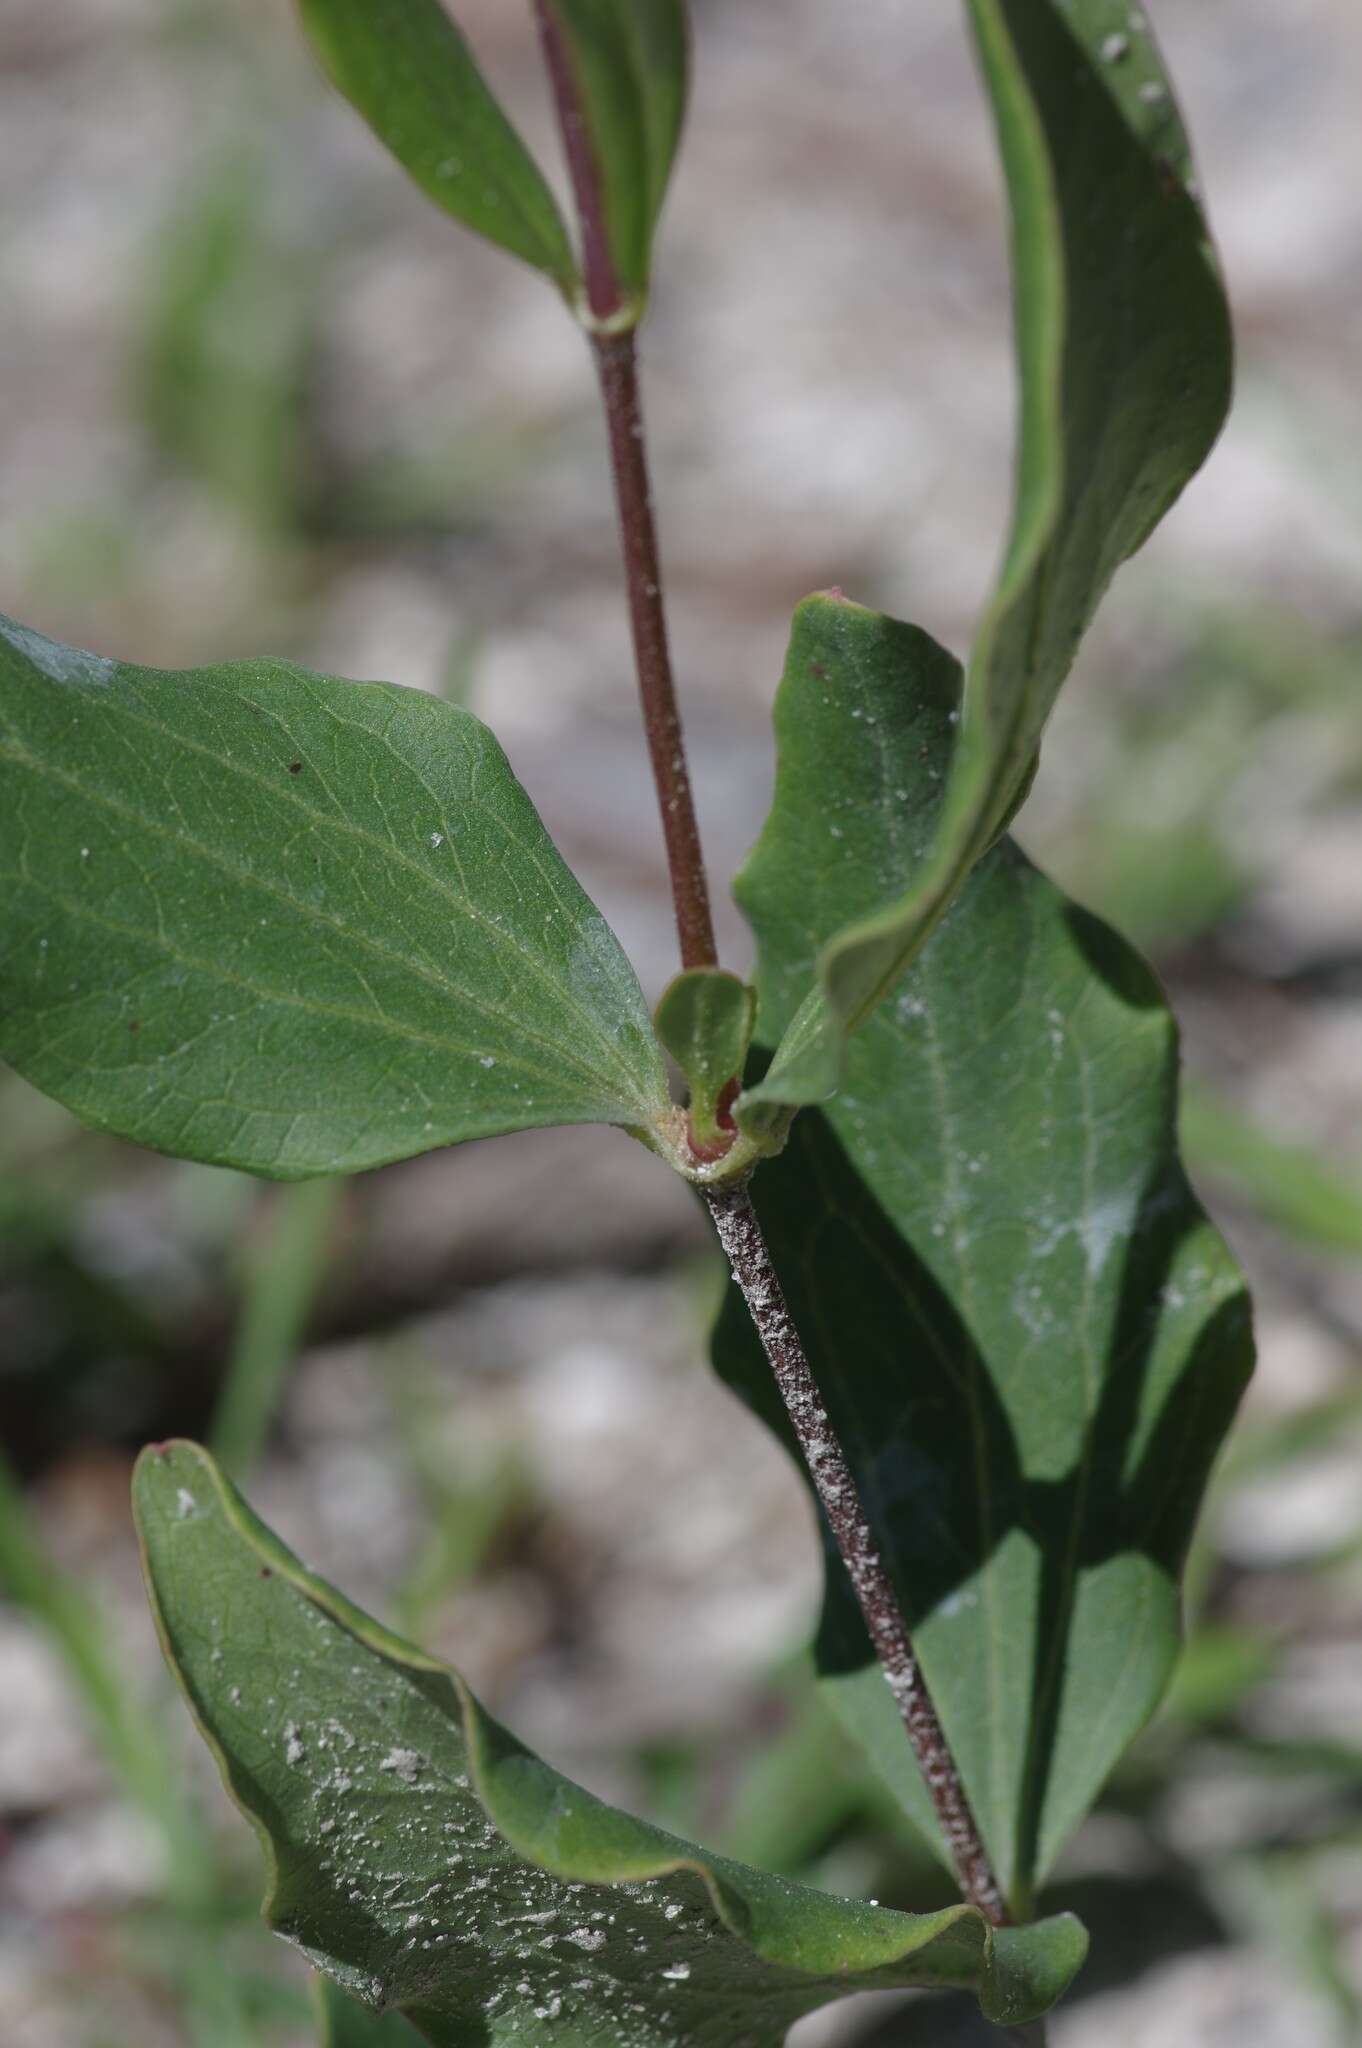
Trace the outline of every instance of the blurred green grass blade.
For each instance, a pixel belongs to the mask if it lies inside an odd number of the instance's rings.
[[[1001,568],[976,637],[943,804],[934,833],[882,870],[857,921],[826,933],[805,1003],[748,1103],[748,1122],[770,1121],[781,1106],[826,1100],[838,1084],[846,1038],[894,983],[1026,794],[1046,722],[1091,616],[1119,564],[1138,549],[1206,457],[1224,419],[1230,392],[1231,344],[1227,305],[1192,182],[1188,141],[1144,18],[1119,0],[969,0],[969,14],[1000,146],[1010,206],[1019,421],[1011,528]]]
[[[0,622],[0,1055],[89,1123],[162,1151],[286,1180],[353,1171],[475,1137],[572,1121],[647,1126],[668,1112],[665,1070],[637,979],[613,934],[565,866],[491,732],[469,713],[416,690],[323,677],[275,660],[233,662],[176,673],[133,667],[63,647],[10,622]]]
[[[569,62],[602,194],[608,242],[617,283],[640,312],[648,287],[654,231],[661,210],[683,120],[688,82],[688,24],[684,0],[542,0],[543,12],[557,28]]]
[[[165,1841],[177,1894],[191,1910],[212,1898],[215,1890],[211,1846],[166,1769],[164,1737],[155,1717],[137,1697],[116,1663],[99,1610],[80,1585],[58,1566],[39,1539],[20,1482],[0,1450],[0,1590],[26,1611],[52,1640],[107,1761],[129,1799],[159,1829]]]
[[[233,1796],[255,1824],[269,1863],[265,1917],[351,1993],[378,2010],[399,2010],[442,2048],[542,2037],[580,2048],[607,2032],[620,2048],[656,2048],[677,2039],[727,2048],[739,2010],[752,2048],[778,2048],[794,2019],[855,1988],[923,1983],[975,1988],[987,2015],[1000,2023],[1027,2019],[1053,2002],[1081,1962],[1087,1940],[1071,1916],[996,1932],[970,1907],[910,1916],[800,1888],[690,1845],[596,1800],[553,1771],[486,1715],[456,1674],[384,1629],[303,1567],[255,1517],[206,1453],[192,1444],[166,1444],[143,1454],[133,1489],[152,1602],[165,1651]]]
[[[433,200],[462,223],[547,274],[571,300],[575,297],[579,277],[565,226],[547,183],[483,78],[463,36],[438,0],[300,0],[302,19],[328,73],[416,183]]]
[[[304,400],[313,353],[309,347],[319,266],[315,250],[290,246],[280,234],[272,202],[269,161],[244,150],[218,161],[181,203],[158,241],[155,267],[142,298],[141,403],[148,427],[164,458],[216,489],[259,530],[275,535],[301,523],[306,472]]]
[[[1235,1857],[1220,1874],[1219,1893],[1229,1904],[1249,1941],[1275,1951],[1301,1984],[1317,1998],[1334,2023],[1317,2039],[1350,2048],[1362,2037],[1362,2001],[1350,1952],[1348,1907],[1337,1897],[1337,1858],[1331,1871],[1324,1857],[1307,1846],[1271,1853]]]
[[[0,1587],[44,1628],[56,1643],[76,1691],[115,1771],[135,1803],[161,1818],[167,1801],[163,1745],[132,1709],[128,1694],[111,1656],[97,1609],[70,1577],[59,1570],[38,1541],[21,1485],[0,1451]]]
[[[1190,1164],[1197,1173],[1224,1179],[1242,1199],[1270,1222],[1298,1240],[1324,1250],[1348,1253],[1362,1253],[1362,1189],[1309,1146],[1278,1138],[1207,1085],[1190,1080],[1184,1085],[1181,1120],[1182,1138]]]
[[[163,1693],[141,1694],[118,1667],[99,1608],[43,1546],[20,1484],[0,1450],[0,1592],[25,1611],[52,1642],[105,1761],[129,1803],[149,1821],[164,1843],[167,1871],[166,1915],[173,1930],[169,1944],[169,1972],[182,2004],[189,2048],[253,2048],[258,2036],[247,2020],[242,1993],[215,1927],[222,1905],[221,1883],[211,1828],[194,1809],[167,1765]]]
[[[1362,1429],[1362,1387],[1348,1385],[1338,1392],[1283,1413],[1272,1413],[1260,1419],[1249,1415],[1238,1430],[1222,1469],[1222,1481],[1228,1486],[1321,1453]]]
[[[1164,1704],[1164,1716],[1189,1725],[1214,1725],[1229,1716],[1278,1671],[1281,1660],[1280,1647],[1252,1629],[1232,1624],[1204,1624],[1196,1628],[1184,1647]]]
[[[343,1195],[343,1182],[324,1178],[276,1190],[269,1199],[264,1229],[245,1246],[237,1328],[212,1424],[210,1446],[220,1463],[237,1478],[247,1474],[261,1451],[277,1411],[287,1376],[323,1283],[336,1219]]]
[[[1253,1349],[1242,1276],[1190,1191],[1175,1151],[1177,1032],[1152,972],[1115,933],[1070,901],[1004,836],[976,866],[931,940],[849,1045],[843,1088],[825,1111],[804,1110],[781,1153],[757,1171],[752,1193],[823,1397],[849,1459],[995,1868],[1018,1913],[1163,1693],[1178,1650],[1181,1565],[1207,1474],[1249,1371]],[[826,940],[935,829],[955,728],[960,668],[922,632],[830,597],[801,605],[775,710],[779,757],[770,817],[737,890],[758,942],[759,1036],[769,1046],[787,1023]],[[931,1839],[932,1812],[839,1560],[831,1550],[818,1659],[833,1701]],[[714,1339],[718,1368],[792,1448],[790,1430],[746,1309],[732,1287]]]

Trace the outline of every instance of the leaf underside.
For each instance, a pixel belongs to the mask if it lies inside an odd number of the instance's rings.
[[[1152,974],[1114,933],[1071,903],[1005,838],[982,861],[906,977],[852,1041],[843,1089],[826,1111],[801,1113],[785,1153],[759,1170],[752,1191],[820,1387],[847,1451],[995,1865],[1018,1910],[1159,1698],[1177,1648],[1179,1566],[1207,1472],[1251,1365],[1249,1320],[1238,1269],[1190,1193],[1175,1153],[1176,1032]],[[779,767],[771,816],[737,889],[759,943],[759,1040],[771,1045],[798,1001],[826,935],[875,899],[884,869],[910,864],[935,829],[959,698],[960,668],[920,631],[827,598],[800,607],[776,710]],[[830,1550],[819,1668],[914,1817],[933,1835],[930,1809],[837,1558]],[[747,1314],[732,1290],[715,1335],[718,1369],[794,1448]]]
[[[470,228],[549,275],[570,299],[580,282],[568,234],[552,194],[528,151],[487,86],[462,35],[438,0],[299,0],[303,23],[330,77],[419,186],[435,202]]]
[[[1011,530],[998,578],[977,634],[946,789],[930,843],[884,881],[854,924],[825,930],[812,986],[767,1074],[739,1107],[751,1128],[772,1121],[781,1106],[825,1100],[838,1084],[847,1036],[894,983],[1027,790],[1046,721],[1087,624],[1118,565],[1139,548],[1204,460],[1223,423],[1230,395],[1231,340],[1225,296],[1193,185],[1188,140],[1143,14],[1119,0],[969,0],[969,15],[999,139],[1011,211],[1014,312],[1019,378],[1019,431]]]
[[[160,1150],[282,1178],[355,1170],[465,1139],[539,1125],[595,1121],[644,1126],[666,1109],[666,1077],[638,982],[612,933],[562,862],[492,735],[472,715],[413,689],[321,677],[281,662],[247,661],[179,673],[133,668],[74,651],[0,619],[0,1055],[88,1122]]]
[[[365,2005],[402,2012],[438,2048],[487,2048],[528,2038],[561,2048],[608,2042],[624,2048],[776,2048],[796,2017],[852,1990],[916,1984],[972,1986],[996,2021],[1017,2021],[1053,2002],[1081,1962],[1086,1939],[1070,1916],[994,1934],[969,1907],[915,1917],[821,1894],[710,1854],[604,1805],[557,1774],[487,1716],[456,1675],[393,1636],[304,1569],[249,1510],[203,1450],[174,1443],[143,1453],[133,1488],[149,1586],[164,1648],[234,1798],[256,1825],[268,1862],[267,1920]]]

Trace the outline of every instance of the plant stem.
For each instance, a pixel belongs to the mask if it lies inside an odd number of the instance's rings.
[[[583,268],[594,351],[605,414],[643,722],[661,816],[682,964],[687,968],[714,966],[717,958],[710,901],[671,663],[643,426],[633,330],[610,331],[610,322],[629,316],[610,253],[602,188],[567,53],[549,0],[536,0],[536,9],[581,227]]]
[[[542,47],[552,89],[570,179],[578,212],[582,241],[582,272],[590,314],[596,323],[608,323],[621,313],[624,303],[612,259],[599,174],[568,51],[551,0],[534,0]]]
[[[1010,1917],[913,1649],[892,1582],[882,1561],[847,1460],[824,1405],[790,1313],[746,1186],[703,1190],[721,1242],[764,1347],[817,1492],[932,1801],[965,1898],[995,1925],[1006,1925]]]
[[[634,335],[630,333],[593,337],[608,430],[643,720],[662,821],[682,963],[687,969],[714,966],[717,956],[707,882],[670,659],[639,396]]]
[[[607,426],[643,717],[661,815],[683,965],[702,968],[716,963],[712,918],[668,646],[660,566],[649,482],[632,323],[611,260],[601,184],[567,51],[549,0],[534,0],[582,231],[583,273]],[[937,1814],[964,1895],[993,1925],[1007,1925],[1008,1912],[915,1655],[891,1580],[880,1558],[844,1452],[831,1424],[793,1323],[745,1184],[703,1190],[720,1239],[758,1330]],[[1033,2031],[1018,2035],[1035,2048]]]

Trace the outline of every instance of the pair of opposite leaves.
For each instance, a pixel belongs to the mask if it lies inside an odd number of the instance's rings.
[[[1099,592],[1201,460],[1224,411],[1229,356],[1222,294],[1185,178],[1185,145],[1152,44],[1104,0],[1041,5],[975,0],[970,12],[1002,142],[1011,198],[1023,420],[1012,536],[960,707],[958,668],[922,634],[829,599],[800,608],[777,712],[781,764],[773,815],[739,889],[760,940],[761,1037],[776,1055],[745,1103],[752,1121],[828,1096],[851,1050],[843,1093],[757,1181],[757,1201],[917,1630],[924,1661],[995,1862],[1019,1906],[1158,1694],[1175,1644],[1177,1564],[1203,1477],[1246,1368],[1246,1331],[1235,1271],[1189,1197],[1172,1153],[1172,1030],[1148,978],[1113,937],[1075,914],[1006,842],[981,859],[1023,788],[1045,718]],[[265,662],[169,677],[98,661],[10,627],[0,648],[0,839],[12,892],[0,939],[0,1050],[88,1120],[165,1149],[285,1176],[350,1169],[500,1129],[598,1119],[646,1129],[666,1108],[661,1062],[637,984],[615,940],[559,859],[492,737],[469,715],[382,684],[344,685]],[[189,1577],[201,1590],[229,1568],[228,1513],[200,1517],[201,1488],[177,1485],[169,1514],[162,1461],[148,1468],[141,1519],[168,1648],[247,1808],[278,1813],[280,1774],[301,1742],[301,1720],[256,1758],[169,1610],[190,1537],[210,1539]],[[703,1962],[682,1956],[629,2024],[647,2041],[678,2006],[695,2041],[736,1990],[725,1971],[757,1969],[763,2042],[828,1994],[803,1932],[762,1938],[760,1911],[730,1902],[705,1859]],[[896,1981],[973,1981],[996,2017],[1040,2008],[1077,1964],[1073,1932],[1028,1929],[1005,1969],[984,1930],[900,1924],[871,1958],[829,1903],[804,1899],[848,1984],[892,1966]],[[361,1990],[403,2004],[438,2039],[464,2039],[439,2003],[467,1996],[467,1976],[366,1901],[357,1930],[319,1879],[320,1837],[289,1914],[322,1913],[307,1945]],[[912,1811],[925,1805],[834,1564],[820,1655],[837,1697]],[[552,1829],[520,1831],[477,1780],[522,1884],[531,1865],[573,1884],[637,1871],[611,1831],[637,1825],[593,1809],[586,1863],[553,1852],[573,1791],[516,1749],[508,1773],[544,1787]],[[717,1337],[720,1365],[758,1407],[767,1401],[749,1327],[729,1314]],[[507,2027],[543,1992],[562,2040],[565,1990],[499,1988]],[[411,1744],[369,1760],[406,1810]],[[307,4],[358,37],[383,11]],[[297,1595],[297,1626],[335,1600],[277,1574]],[[377,1712],[406,1714],[392,1650]],[[280,1676],[253,1651],[253,1706]],[[319,1744],[329,1787],[352,1774]],[[352,1952],[361,1933],[377,1941],[381,1968]]]

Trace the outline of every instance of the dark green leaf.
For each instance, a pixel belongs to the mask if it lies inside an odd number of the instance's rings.
[[[466,225],[548,274],[571,300],[579,280],[567,232],[545,180],[484,81],[462,35],[438,0],[299,0],[303,21],[332,79],[425,193]]]
[[[138,1465],[134,1496],[161,1640],[231,1792],[258,1829],[270,1869],[265,1914],[272,1925],[370,2006],[400,2010],[442,2048],[530,2039],[560,2048],[662,2048],[683,2038],[691,2048],[775,2048],[796,2017],[854,1989],[922,1983],[974,1986],[990,2017],[1017,2020],[1053,2002],[1082,1960],[1085,1936],[1068,1916],[995,1935],[969,1907],[914,1917],[821,1894],[712,1855],[603,1804],[551,1770],[485,1714],[456,1675],[379,1626],[309,1572],[258,1522],[203,1450],[182,1443],[148,1451]]]
[[[758,1171],[753,1191],[791,1307],[900,1593],[930,1685],[1000,1876],[1020,1909],[1166,1684],[1178,1641],[1178,1573],[1205,1477],[1250,1367],[1250,1332],[1239,1273],[1190,1193],[1175,1155],[1176,1032],[1151,973],[1109,929],[1071,904],[1004,838],[983,860],[907,976],[851,1043],[844,1089],[826,1113],[802,1112],[785,1153]],[[845,667],[836,653],[845,615],[824,605],[802,623],[830,630],[787,671],[776,710],[780,745],[774,810],[741,892],[760,944],[760,1033],[769,1045],[788,1017],[827,933],[877,896],[886,864],[908,863],[934,829],[951,742],[958,670],[916,630],[857,613]],[[834,1557],[818,1655],[834,1694],[917,1819],[932,1824],[904,1735]],[[790,1440],[747,1316],[735,1294],[721,1319],[715,1352],[723,1374]]]
[[[1118,565],[1138,549],[1203,461],[1223,422],[1230,391],[1230,332],[1224,295],[1191,179],[1187,139],[1143,15],[1114,0],[970,0],[970,13],[999,137],[1010,201],[1021,420],[1011,532],[997,584],[977,635],[945,802],[931,844],[921,842],[910,864],[885,875],[855,926],[827,928],[808,1007],[751,1103],[771,1105],[824,1100],[836,1086],[846,1037],[890,988],[1025,792],[1049,714],[1087,624]]]
[[[688,71],[688,26],[684,0],[545,0],[545,11],[560,30],[601,189],[609,247],[617,281],[639,311],[647,290],[653,236],[664,198],[684,114]]]
[[[654,1016],[659,1038],[680,1069],[689,1088],[689,1112],[694,1139],[703,1147],[719,1140],[723,1134],[719,1121],[720,1097],[742,1072],[752,1034],[756,1004],[755,992],[736,976],[719,969],[693,969],[677,975],[664,992]]]
[[[492,735],[470,714],[415,690],[321,677],[279,662],[251,661],[179,673],[135,668],[77,652],[0,620],[0,1055],[90,1123],[162,1150],[286,1179],[358,1169],[448,1143],[536,1125],[596,1121],[643,1127],[667,1112],[665,1072],[637,981],[615,938],[563,864]]]

